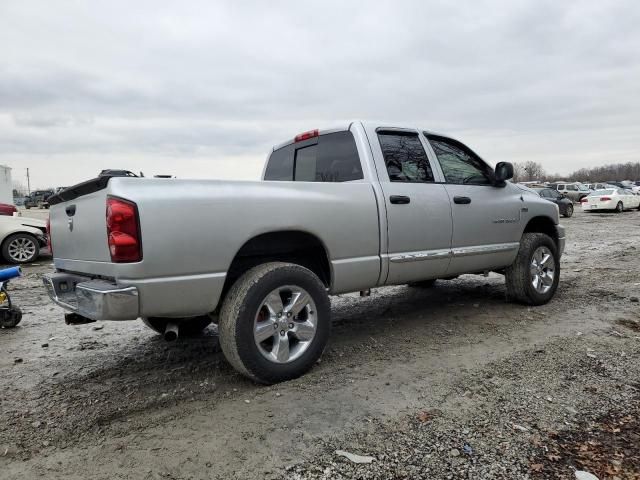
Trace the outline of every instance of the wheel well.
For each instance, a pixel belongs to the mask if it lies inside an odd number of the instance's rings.
[[[558,233],[554,222],[548,217],[543,217],[535,217],[530,220],[525,228],[524,233],[543,233],[551,237],[557,245],[558,243]]]
[[[329,287],[331,282],[331,273],[328,255],[323,243],[315,236],[306,232],[298,231],[278,231],[259,235],[246,242],[237,253],[232,262],[227,274],[222,294],[226,293],[240,276],[250,269],[260,264],[272,261],[282,261],[297,264],[307,268],[316,274],[325,286]]]

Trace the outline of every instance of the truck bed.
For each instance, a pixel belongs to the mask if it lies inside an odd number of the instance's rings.
[[[378,283],[380,275],[380,232],[376,199],[371,185],[364,182],[334,183],[292,182],[242,182],[199,180],[120,178],[112,178],[100,189],[52,205],[50,215],[54,262],[57,270],[98,277],[122,286],[136,286],[140,293],[141,316],[197,315],[212,311],[217,304],[229,266],[239,249],[252,238],[263,233],[278,231],[302,231],[320,237],[331,254],[332,293],[358,290]],[[110,259],[106,229],[106,200],[110,195],[134,202],[138,207],[143,255],[142,261],[131,263],[113,263]],[[176,294],[189,301],[174,302]]]

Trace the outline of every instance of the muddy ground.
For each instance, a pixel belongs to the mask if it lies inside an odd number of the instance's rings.
[[[10,479],[39,478],[58,479],[371,478],[575,478],[574,469],[589,470],[601,478],[640,479],[638,424],[640,387],[640,212],[586,214],[578,210],[573,218],[562,220],[569,234],[558,294],[550,304],[533,309],[505,302],[503,277],[465,276],[453,281],[439,281],[433,289],[398,287],[375,289],[369,299],[347,294],[333,299],[334,328],[331,342],[320,363],[303,378],[271,387],[258,386],[236,374],[224,360],[212,327],[200,338],[167,343],[140,322],[105,322],[73,327],[65,326],[61,310],[49,303],[39,277],[51,268],[48,258],[24,269],[25,277],[11,284],[14,301],[26,311],[19,328],[0,331],[0,477]],[[338,449],[375,458],[371,464],[355,464],[334,452]]]

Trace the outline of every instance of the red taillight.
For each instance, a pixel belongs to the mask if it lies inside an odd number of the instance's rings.
[[[142,260],[142,253],[137,208],[135,204],[131,202],[117,198],[109,197],[107,201],[106,218],[108,242],[111,258],[113,262],[121,263],[126,262],[136,262]]]
[[[294,142],[299,142],[313,138],[318,137],[319,135],[319,131],[318,129],[314,129],[300,134],[298,135],[294,138]]]
[[[600,197],[600,201],[609,201],[612,199],[609,197]]]
[[[53,255],[53,250],[51,238],[51,236],[50,217],[48,217],[47,220],[46,227],[46,231],[47,245],[49,249],[51,255]]]
[[[585,197],[580,200],[581,203],[584,203],[588,202],[588,199]]]

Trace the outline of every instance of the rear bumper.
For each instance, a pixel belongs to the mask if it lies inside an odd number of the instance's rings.
[[[90,280],[82,276],[65,273],[44,274],[43,282],[51,299],[62,308],[94,320],[131,320],[139,317],[139,300],[138,289],[132,285],[123,287],[103,280]]]

